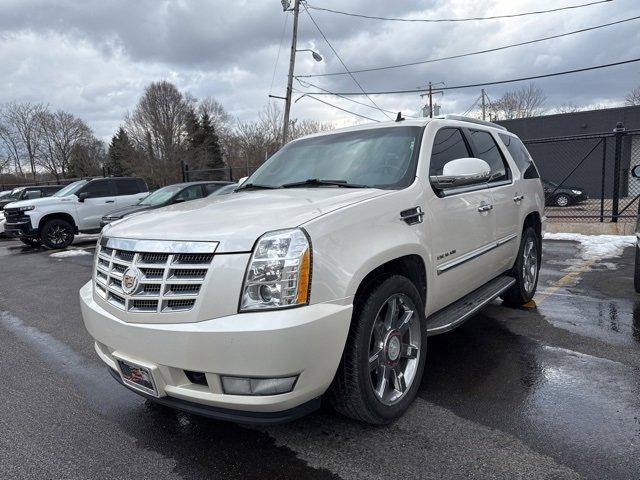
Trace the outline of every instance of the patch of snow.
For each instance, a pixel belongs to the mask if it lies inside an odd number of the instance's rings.
[[[606,235],[588,235],[572,233],[545,233],[544,240],[561,240],[578,242],[581,256],[585,260],[592,260],[596,261],[621,256],[625,248],[634,246],[636,243],[636,236]]]
[[[57,258],[64,258],[76,256],[82,256],[91,255],[93,254],[85,250],[81,250],[79,249],[77,250],[68,250],[54,253],[49,255],[50,257]]]

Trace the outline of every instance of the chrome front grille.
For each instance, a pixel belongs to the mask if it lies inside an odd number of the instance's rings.
[[[211,242],[139,241],[103,237],[96,251],[94,282],[96,294],[111,305],[126,311],[136,313],[164,313],[189,311],[193,308],[209,271],[217,243]],[[123,289],[123,276],[129,267],[134,267],[141,273],[136,288],[128,295]]]

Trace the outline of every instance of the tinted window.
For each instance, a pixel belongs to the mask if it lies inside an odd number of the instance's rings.
[[[497,181],[504,180],[509,178],[509,173],[501,153],[492,135],[486,131],[474,130],[470,131],[474,152],[474,157],[479,158],[487,162],[491,169],[491,176],[490,181]]]
[[[141,192],[139,183],[138,179],[130,178],[132,179],[118,179],[114,180],[116,187],[116,194],[120,196],[121,195],[134,195]]]
[[[112,196],[110,185],[108,180],[94,180],[96,181],[91,181],[78,192],[78,194],[83,193],[87,193],[89,198],[96,198],[103,197]]]
[[[455,159],[471,157],[461,131],[455,128],[443,128],[436,133],[431,155],[430,168],[430,175],[441,175],[445,164]]]
[[[507,148],[515,163],[525,179],[530,178],[539,178],[539,174],[531,156],[522,142],[516,137],[503,134],[498,134]]]
[[[176,201],[187,201],[202,198],[203,194],[201,185],[195,185],[186,188],[176,197]]]

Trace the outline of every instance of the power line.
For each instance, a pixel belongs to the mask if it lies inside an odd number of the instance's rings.
[[[600,0],[592,2],[544,10],[533,11],[510,14],[481,17],[457,18],[446,18],[432,19],[385,17],[367,15],[341,11],[322,7],[318,7],[308,4],[308,7],[315,10],[328,12],[342,15],[368,19],[389,21],[410,22],[423,22],[428,23],[451,22],[460,22],[486,20],[520,17],[541,14],[550,13],[565,10],[575,9],[609,2],[613,0]]]
[[[349,114],[369,120],[376,122],[381,122],[379,120],[360,114],[348,110],[320,99],[309,94],[304,94],[302,98],[310,98],[324,104]]]
[[[276,59],[274,64],[274,68],[270,85],[269,94],[273,93],[272,92],[276,73],[279,60],[285,32],[288,19],[288,15],[285,15],[285,19],[283,25],[280,42],[278,47]]]
[[[482,54],[499,51],[520,46],[528,45],[549,40],[586,32],[640,19],[640,15],[629,18],[572,31],[540,38],[532,40],[481,50],[443,57],[392,65],[353,70],[349,73],[361,73],[385,70],[413,66],[447,60],[455,59]],[[332,72],[328,73],[299,75],[296,77],[303,78],[344,75],[348,72]]]
[[[471,106],[461,115],[464,116],[466,115],[473,110],[473,109],[478,103],[481,97],[479,96],[478,96]]]
[[[306,4],[302,4],[307,14],[316,28],[327,44],[336,56],[344,68],[351,78],[361,91],[373,105],[381,111],[389,120],[393,119],[377,105],[367,94],[355,77],[349,70],[345,63],[322,31],[317,23],[309,11]]]
[[[395,114],[398,112],[390,110],[378,108],[366,103],[357,101],[353,99],[336,93],[319,86],[313,83],[307,81],[303,81],[298,78],[295,79],[305,88],[313,87],[318,89],[324,92],[343,99],[362,106],[373,109],[377,110],[381,110],[388,113]],[[305,94],[307,93],[299,90],[297,92]],[[414,118],[418,118],[407,115],[405,117]]]
[[[513,79],[462,85],[440,87],[439,90],[451,90],[496,85],[552,77],[600,69],[632,63],[640,61],[640,58],[626,60],[607,64],[546,74],[523,77]],[[382,91],[366,92],[366,95],[382,95],[412,93],[423,93],[425,89],[407,89],[405,90],[396,90]],[[363,95],[359,92],[339,92],[338,95],[349,96]],[[309,92],[315,95],[327,95],[327,93],[319,92]]]

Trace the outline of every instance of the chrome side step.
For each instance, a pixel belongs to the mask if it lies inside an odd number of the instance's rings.
[[[503,275],[496,278],[445,308],[433,314],[427,318],[427,335],[430,336],[447,332],[457,327],[480,310],[489,303],[511,287],[516,281],[514,278],[507,275]]]

